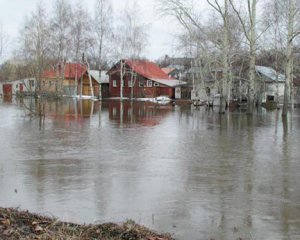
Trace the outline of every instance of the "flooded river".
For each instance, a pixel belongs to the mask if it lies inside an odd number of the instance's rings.
[[[295,110],[284,123],[279,111],[258,111],[251,117],[240,111],[220,116],[217,111],[175,106],[160,106],[150,103],[107,101],[99,102],[64,100],[64,102],[46,102],[41,106],[46,115],[40,118],[32,115],[29,111],[35,109],[35,103],[27,99],[22,104],[14,99],[7,102],[0,98],[0,207],[18,207],[43,214],[55,216],[62,220],[84,223],[122,222],[129,218],[156,230],[173,234],[178,239],[207,239],[230,240],[239,238],[272,240],[281,239],[300,239],[300,110]]]

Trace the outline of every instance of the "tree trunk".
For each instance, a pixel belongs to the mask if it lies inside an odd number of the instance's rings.
[[[227,96],[227,105],[229,106],[231,92],[230,94],[231,84],[231,82],[229,76],[229,57],[230,59],[229,52],[229,33],[228,12],[228,0],[224,0],[225,11],[224,13],[223,20],[224,24],[223,35],[223,66],[224,68],[223,73],[222,84],[220,108],[220,113],[225,112],[226,100],[226,94]]]
[[[289,105],[290,95],[291,89],[290,91],[292,79],[293,58],[293,34],[294,28],[293,30],[294,18],[295,4],[294,0],[289,0],[289,4],[288,23],[288,30],[286,56],[286,77],[284,89],[284,102],[283,107],[282,116],[287,116],[288,109]]]
[[[124,65],[123,67],[123,60],[121,60],[120,63],[120,101],[123,101],[123,80],[124,82],[123,77],[124,79],[123,69]]]
[[[249,75],[249,81],[248,102],[247,114],[252,114],[253,112],[254,103],[255,99],[254,100],[255,88],[255,77],[256,73],[255,72],[256,52],[256,28],[255,30],[256,22],[256,0],[253,0],[252,3],[250,17],[250,34],[249,38],[250,50],[250,54]]]

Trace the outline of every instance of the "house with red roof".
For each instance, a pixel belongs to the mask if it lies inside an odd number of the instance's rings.
[[[131,97],[131,92],[133,92],[133,98],[153,98],[164,95],[164,96],[168,96],[171,98],[175,98],[175,90],[177,91],[182,86],[186,85],[186,82],[185,82],[171,78],[159,67],[155,63],[145,60],[129,60],[123,59],[117,63],[108,71],[109,79],[109,88],[111,97],[121,97],[121,75],[123,75],[123,97]]]
[[[102,88],[108,92],[108,80],[103,80],[99,75],[99,71],[92,70],[88,70],[86,66],[82,64],[78,63],[66,63],[63,68],[59,65],[58,69],[53,68],[44,72],[41,84],[41,89],[43,93],[48,94],[60,94],[68,96],[80,95],[87,96],[91,96],[92,94],[89,77],[90,76],[92,81],[92,85],[94,96],[97,97],[99,96],[99,84],[107,86]],[[108,97],[108,93],[102,93],[104,96]],[[103,76],[103,74],[100,75]]]

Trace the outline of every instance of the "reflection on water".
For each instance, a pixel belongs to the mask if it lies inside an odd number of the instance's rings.
[[[152,103],[108,101],[101,102],[64,100],[64,102],[48,101],[37,103],[27,98],[21,103],[12,98],[12,103],[4,102],[0,103],[0,144],[1,148],[0,163],[0,206],[16,206],[41,213],[52,214],[64,220],[80,222],[100,222],[111,221],[120,222],[129,218],[158,230],[173,233],[179,239],[261,239],[300,239],[300,166],[298,154],[298,142],[300,135],[300,113],[297,109],[288,119],[281,119],[281,113],[277,111],[269,112],[261,111],[251,116],[236,112],[225,115],[219,115],[217,110],[192,109],[169,105],[161,106]],[[30,113],[40,107],[44,114],[37,118]]]

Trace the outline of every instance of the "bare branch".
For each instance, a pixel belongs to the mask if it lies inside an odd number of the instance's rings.
[[[224,14],[220,5],[217,0],[214,0],[214,1],[216,5],[215,5],[210,1],[212,0],[207,0],[207,3],[212,7],[222,16],[223,20],[225,19],[225,14]]]
[[[240,13],[236,8],[233,2],[231,1],[233,0],[229,0],[229,2],[233,10],[236,14],[242,26],[245,36],[246,37],[248,41],[250,41],[250,37],[248,31],[247,31],[245,22],[242,18]]]

